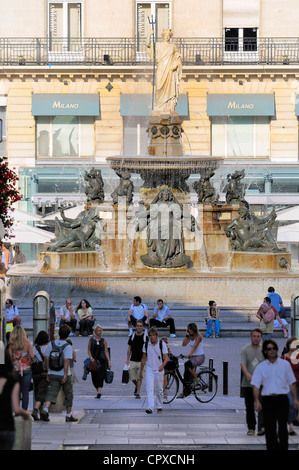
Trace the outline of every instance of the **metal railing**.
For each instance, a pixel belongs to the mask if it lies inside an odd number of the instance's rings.
[[[12,66],[33,65],[134,65],[150,64],[144,38],[133,37],[131,38],[6,38],[0,38],[0,65]],[[173,42],[177,45],[182,57],[183,65],[226,65],[259,64],[280,65],[299,64],[299,37],[297,38],[244,38],[240,39],[208,38],[173,38]]]

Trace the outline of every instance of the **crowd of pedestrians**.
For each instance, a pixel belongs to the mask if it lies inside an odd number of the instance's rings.
[[[69,336],[75,335],[78,317],[79,335],[90,335],[86,352],[86,358],[82,364],[83,372],[82,380],[86,380],[89,374],[96,392],[95,398],[101,399],[103,386],[107,378],[107,371],[111,370],[110,352],[107,341],[103,336],[103,328],[98,324],[94,326],[95,322],[91,306],[87,299],[82,299],[74,309],[71,299],[67,299],[64,306],[58,311],[51,300],[50,331],[39,331],[32,347],[29,341],[25,330],[21,325],[21,318],[17,309],[16,316],[20,318],[13,324],[13,328],[7,335],[5,365],[0,367],[0,423],[4,415],[4,422],[0,428],[0,448],[6,448],[13,445],[14,428],[6,414],[16,412],[28,420],[29,391],[33,383],[34,405],[31,415],[34,420],[50,422],[50,406],[55,405],[60,390],[62,390],[66,409],[66,422],[76,422],[77,418],[72,415],[73,397],[73,385],[76,379],[72,365],[76,358]],[[256,426],[258,435],[265,434],[267,449],[286,449],[288,445],[288,435],[295,435],[294,424],[297,420],[299,400],[299,356],[297,352],[299,341],[296,337],[288,338],[283,356],[279,357],[277,343],[272,339],[274,320],[280,318],[273,299],[267,295],[256,313],[261,324],[251,332],[249,344],[245,345],[240,354],[240,366],[242,374],[241,390],[245,400],[246,420],[249,435],[255,435]],[[155,409],[160,414],[163,409],[163,382],[164,372],[169,356],[168,341],[166,337],[159,339],[159,327],[170,327],[170,337],[176,337],[175,323],[169,309],[164,303],[162,299],[158,299],[152,318],[149,318],[149,310],[140,297],[136,296],[128,310],[129,337],[127,342],[126,365],[129,371],[129,378],[134,386],[134,397],[140,399],[141,386],[145,377],[146,413],[151,415]],[[195,323],[189,323],[181,345],[190,349],[185,355],[184,372],[184,381],[192,387],[196,387],[198,380],[195,368],[205,363],[204,339]],[[216,336],[220,336],[220,310],[214,301],[210,301],[207,311],[207,327],[206,338],[211,337],[212,327],[209,321],[214,322]],[[9,298],[5,307],[11,311],[13,303]],[[9,401],[10,405],[8,413],[3,400]],[[55,327],[59,326],[59,338],[55,337]],[[278,304],[283,309],[282,301],[279,295]],[[179,398],[186,396],[183,391]],[[10,431],[6,436],[5,429]],[[5,394],[1,392],[5,387]]]

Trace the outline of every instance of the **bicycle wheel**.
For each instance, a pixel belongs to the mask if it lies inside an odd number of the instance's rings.
[[[163,386],[163,403],[165,404],[169,404],[173,401],[176,396],[178,392],[179,386],[179,382],[177,376],[174,374],[169,372],[164,375]]]
[[[195,386],[194,390],[194,394],[197,400],[204,403],[210,402],[215,396],[217,392],[218,385],[217,376],[213,372],[206,370],[208,371],[202,371],[197,374],[199,380],[199,384]]]

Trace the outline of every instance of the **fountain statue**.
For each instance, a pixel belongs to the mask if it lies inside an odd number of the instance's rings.
[[[182,304],[207,305],[216,292],[221,305],[251,305],[255,300],[257,291],[262,299],[266,288],[273,283],[273,275],[279,280],[285,279],[291,289],[292,283],[289,272],[291,263],[290,255],[277,246],[272,231],[276,215],[274,208],[269,215],[257,217],[250,210],[242,183],[246,170],[237,170],[227,176],[226,200],[222,201],[211,180],[223,161],[222,157],[185,155],[182,143],[182,122],[175,108],[178,100],[180,79],[182,75],[182,64],[179,52],[171,40],[171,30],[164,30],[161,43],[153,43],[154,35],[148,38],[147,45],[155,67],[155,102],[148,121],[149,142],[147,156],[109,156],[106,160],[110,167],[120,179],[118,185],[110,195],[110,201],[104,198],[104,183],[100,170],[93,168],[84,174],[86,201],[86,209],[74,219],[68,219],[61,209],[62,221],[56,220],[56,237],[39,256],[39,264],[34,275],[30,269],[28,282],[24,282],[24,268],[13,267],[9,273],[13,297],[35,294],[38,289],[51,289],[50,296],[66,298],[73,293],[95,299],[100,302],[125,302],[141,292],[151,302],[160,297]],[[194,174],[198,179],[192,186],[197,196],[197,205],[193,203],[188,178]],[[133,174],[141,177],[142,183],[138,196],[134,193]],[[134,214],[136,207],[133,196],[138,199],[139,211]],[[30,292],[29,285],[35,286],[35,292]],[[26,284],[26,294],[22,288]]]

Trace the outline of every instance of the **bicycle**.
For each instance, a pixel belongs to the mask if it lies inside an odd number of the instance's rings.
[[[198,385],[193,387],[191,383],[186,383],[179,370],[179,358],[185,359],[184,355],[180,354],[179,356],[170,355],[170,360],[164,376],[163,389],[163,404],[169,404],[176,398],[179,388],[179,381],[183,384],[184,395],[187,396],[193,393],[198,401],[204,403],[210,402],[216,395],[218,387],[218,376],[214,373],[215,369],[203,366],[200,366],[197,375],[199,379]]]

